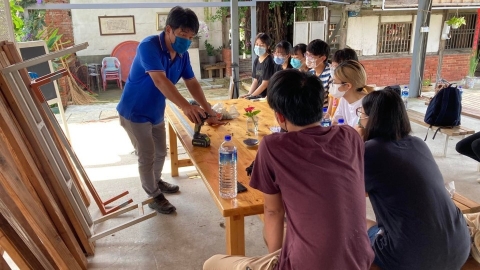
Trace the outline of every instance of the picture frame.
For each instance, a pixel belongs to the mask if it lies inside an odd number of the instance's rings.
[[[110,35],[127,35],[136,33],[135,26],[135,20],[133,15],[127,15],[123,16],[98,16],[100,33],[101,36]]]
[[[168,13],[162,12],[157,12],[156,25],[157,31],[163,31],[166,25],[166,21],[168,16]]]

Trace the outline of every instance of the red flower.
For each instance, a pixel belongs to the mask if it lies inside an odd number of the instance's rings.
[[[260,110],[255,110],[254,112],[254,107],[250,106],[246,107],[248,108],[245,108],[246,113],[244,115],[248,117],[253,117],[259,113],[260,113]]]
[[[245,111],[248,112],[252,112],[254,109],[255,108],[251,106],[247,106],[249,107],[245,108]]]

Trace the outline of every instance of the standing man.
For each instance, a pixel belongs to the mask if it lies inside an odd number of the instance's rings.
[[[120,124],[126,131],[133,145],[138,156],[138,165],[140,178],[143,188],[148,195],[154,198],[154,202],[150,203],[149,207],[163,214],[169,214],[177,210],[165,197],[163,193],[175,193],[179,191],[179,186],[162,181],[161,174],[167,152],[166,143],[166,135],[164,115],[167,98],[180,108],[191,122],[199,123],[206,114],[215,115],[204,95],[200,85],[194,75],[187,50],[199,28],[198,18],[192,10],[177,6],[171,9],[167,18],[165,30],[159,35],[153,35],[145,38],[139,45],[121,98],[117,107],[120,117]],[[193,98],[199,103],[201,107],[192,105],[179,93],[175,86],[181,77]],[[211,124],[218,124],[218,120],[210,117],[207,122]]]

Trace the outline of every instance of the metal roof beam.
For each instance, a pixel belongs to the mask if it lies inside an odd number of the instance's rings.
[[[163,3],[153,2],[151,3],[90,3],[80,4],[58,3],[34,4],[30,5],[25,9],[38,10],[60,10],[83,9],[121,9],[144,8],[172,8],[176,6],[193,7],[230,7],[230,2],[175,2]],[[238,4],[239,7],[256,6],[256,2],[274,1],[275,2],[284,2],[284,0],[258,0],[254,1],[239,1]],[[329,0],[321,0],[318,2],[322,2],[338,4],[349,4],[348,2]],[[295,2],[300,0],[285,0]]]

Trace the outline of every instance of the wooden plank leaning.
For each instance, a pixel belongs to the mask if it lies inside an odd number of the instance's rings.
[[[14,154],[8,142],[2,132],[0,132],[0,197],[1,211],[3,216],[7,218],[9,224],[14,227],[22,227],[31,240],[38,248],[52,266],[58,269],[81,269],[75,259],[66,247],[63,241],[57,232],[50,219],[44,209],[34,200],[22,181],[18,180],[24,177],[24,173],[20,171],[14,158]]]
[[[56,195],[58,200],[56,204],[64,209],[62,210],[70,223],[84,251],[88,254],[93,255],[94,251],[93,244],[87,239],[92,235],[91,226],[93,222],[81,198],[75,185],[72,181],[71,176],[59,156],[59,151],[53,145],[53,141],[49,133],[45,128],[45,125],[39,114],[38,110],[35,106],[26,86],[18,71],[6,72],[4,68],[0,77],[0,85],[13,113],[31,146],[39,164],[38,167],[44,178],[51,189],[52,194]],[[17,65],[8,67],[14,69]]]
[[[87,262],[82,250],[60,207],[58,206],[54,197],[37,167],[28,145],[28,142],[13,118],[9,117],[12,113],[7,110],[4,98],[0,94],[0,128],[9,142],[19,161],[19,169],[25,173],[26,177],[22,178],[25,182],[29,182],[36,192],[33,194],[34,199],[38,193],[39,200],[45,208],[66,245],[79,264],[83,269],[87,269]]]
[[[39,109],[40,112],[50,133],[54,138],[57,148],[59,149],[63,159],[67,161],[68,168],[72,168],[71,174],[78,178],[83,180],[91,194],[101,213],[104,215],[114,212],[123,207],[133,202],[131,198],[118,205],[114,206],[109,209],[106,208],[109,204],[129,194],[128,190],[116,196],[105,201],[102,201],[93,184],[81,164],[65,134],[58,123],[40,89],[41,86],[52,81],[69,74],[67,70],[63,69],[56,72],[40,77],[30,84],[33,92],[30,92],[38,108],[42,107],[44,109]],[[76,174],[78,170],[80,175]]]
[[[19,269],[28,269],[26,270],[35,269],[41,269],[42,265],[41,264],[18,233],[13,229],[4,217],[4,216],[0,214],[0,246],[2,247]]]
[[[84,185],[80,179],[76,171],[71,164],[67,163],[67,169],[69,170],[73,180],[77,186],[79,190],[81,196],[84,203],[87,207],[90,205],[90,199],[85,189]],[[23,61],[22,60],[21,56],[17,50],[14,43],[6,42],[4,49],[7,49],[12,58],[10,61],[11,64],[17,64]],[[23,81],[24,81],[25,85],[29,86],[31,81],[26,69],[22,67],[19,71]]]

